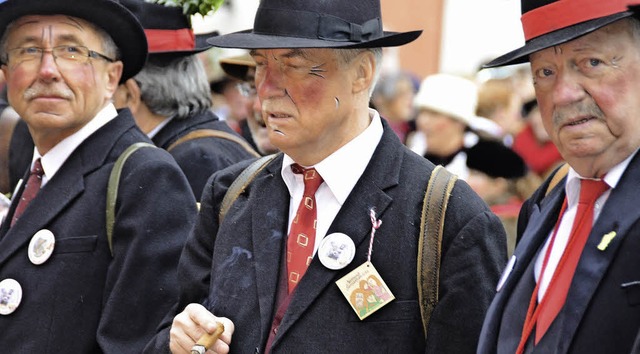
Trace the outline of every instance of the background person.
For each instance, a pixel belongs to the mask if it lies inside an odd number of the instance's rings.
[[[242,160],[257,156],[256,152],[234,131],[211,111],[211,99],[204,69],[196,54],[210,48],[210,46],[197,47],[189,19],[179,7],[171,7],[150,3],[143,0],[121,0],[122,4],[126,7],[138,18],[145,29],[149,46],[149,56],[145,65],[139,73],[119,86],[114,102],[117,107],[128,107],[132,112],[138,126],[151,138],[155,145],[169,151],[185,174],[197,200],[199,200],[208,177],[215,172]],[[175,38],[169,42],[167,38]]]

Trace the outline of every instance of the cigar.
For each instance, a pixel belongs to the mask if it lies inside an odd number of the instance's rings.
[[[217,341],[224,330],[224,325],[218,321],[216,324],[217,326],[214,332],[210,334],[206,333],[200,337],[196,344],[191,348],[191,354],[205,354],[208,349]]]

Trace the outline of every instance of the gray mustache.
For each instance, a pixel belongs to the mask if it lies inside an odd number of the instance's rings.
[[[25,99],[29,100],[32,99],[43,96],[50,96],[59,97],[65,99],[69,99],[73,97],[73,93],[70,90],[58,88],[46,87],[36,86],[38,87],[32,87],[26,90],[23,95]]]

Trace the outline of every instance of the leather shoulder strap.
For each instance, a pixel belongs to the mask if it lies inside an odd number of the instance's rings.
[[[240,145],[244,149],[255,157],[262,156],[256,152],[251,145],[241,138],[237,136],[227,132],[218,130],[210,129],[199,129],[190,132],[180,138],[171,144],[167,149],[167,151],[171,151],[177,146],[187,141],[208,137],[215,137],[224,139],[232,141]]]
[[[445,216],[449,197],[457,179],[456,175],[450,173],[443,167],[438,165],[431,174],[425,194],[422,211],[418,251],[417,279],[419,300],[424,332],[426,337],[431,314],[438,301],[439,283],[439,275],[441,256],[441,247]]]
[[[259,172],[267,166],[271,161],[277,157],[277,154],[272,154],[260,158],[251,163],[248,167],[244,169],[241,173],[233,182],[225,194],[222,201],[219,214],[219,223],[221,224],[231,206],[239,196],[251,182]]]
[[[143,142],[139,142],[131,145],[118,157],[110,174],[108,182],[106,213],[106,225],[107,239],[112,258],[113,256],[112,236],[115,219],[115,209],[118,191],[120,177],[124,164],[129,157],[131,155],[140,148],[145,147],[155,147],[155,145]]]
[[[546,197],[554,188],[567,174],[569,170],[569,164],[565,162],[562,166],[557,169],[550,182],[546,190],[545,195]]]

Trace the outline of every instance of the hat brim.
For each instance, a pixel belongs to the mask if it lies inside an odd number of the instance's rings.
[[[207,43],[217,47],[228,48],[253,49],[297,48],[368,48],[400,46],[413,41],[419,37],[422,32],[421,30],[405,32],[392,32],[384,31],[382,37],[368,41],[359,42],[341,41],[335,41],[312,38],[273,35],[254,33],[251,29],[219,36],[207,39]]]
[[[627,11],[587,21],[551,32],[531,39],[523,46],[497,58],[484,65],[483,68],[490,68],[508,65],[521,64],[529,61],[529,55],[535,52],[560,44],[567,42],[587,34],[623,18],[630,17],[634,13]]]
[[[123,72],[120,81],[121,83],[132,77],[140,71],[146,62],[147,52],[147,43],[145,34],[139,22],[131,12],[116,2],[111,0],[76,1],[72,4],[67,0],[22,0],[18,1],[8,1],[0,4],[0,38],[9,24],[20,17],[31,15],[65,15],[79,18],[91,23],[105,30],[112,38],[120,51],[120,59],[123,63]]]
[[[250,68],[255,68],[256,64],[248,54],[239,56],[224,58],[220,59],[219,63],[225,74],[229,76],[246,82],[249,78],[247,76]]]

